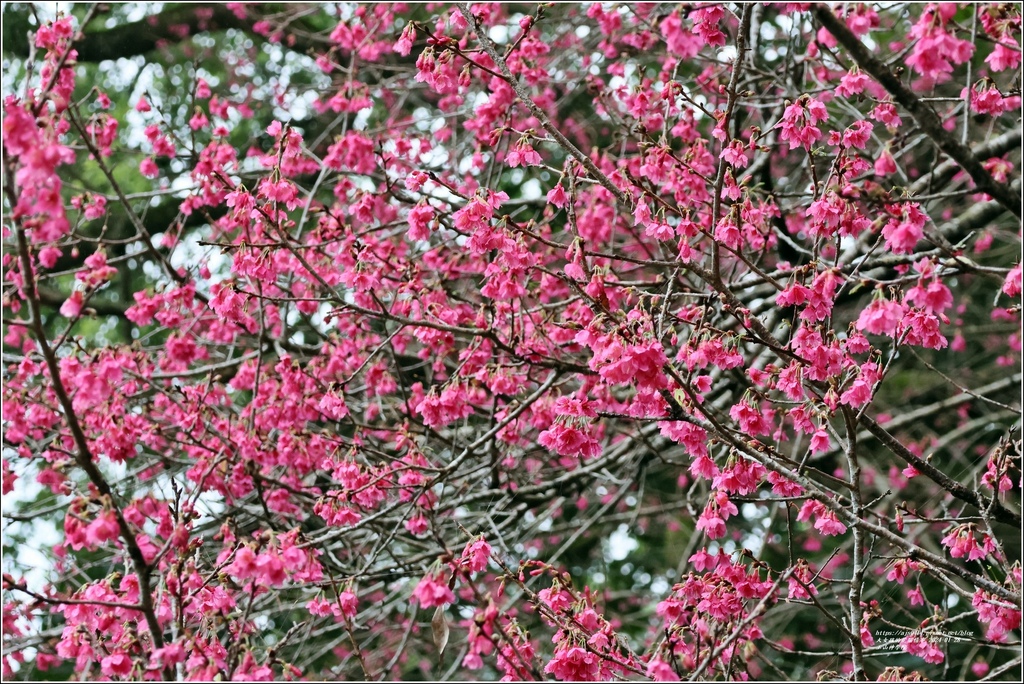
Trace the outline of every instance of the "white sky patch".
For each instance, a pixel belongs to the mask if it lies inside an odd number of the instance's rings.
[[[640,544],[629,533],[629,527],[625,524],[620,524],[618,528],[604,541],[604,555],[607,562],[624,560],[630,553],[638,548]]]
[[[496,25],[489,29],[488,34],[492,41],[500,45],[507,43],[509,35],[508,28],[503,25]]]

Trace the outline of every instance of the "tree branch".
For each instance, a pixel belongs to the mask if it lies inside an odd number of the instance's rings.
[[[517,96],[538,120],[543,128],[558,142],[560,146],[581,164],[591,176],[610,192],[619,202],[629,205],[629,197],[621,190],[600,170],[592,159],[581,151],[552,124],[548,116],[533,100],[521,83],[511,72],[505,60],[497,51],[493,43],[466,3],[458,3],[457,7],[470,23],[483,49],[494,62],[505,79],[513,89]]]
[[[863,71],[871,76],[887,90],[899,104],[911,114],[921,128],[935,143],[970,175],[979,191],[987,193],[1019,218],[1023,216],[1021,195],[1013,193],[1009,185],[995,181],[972,151],[944,128],[938,115],[898,79],[855,35],[826,5],[818,4],[812,7],[813,15],[847,50],[850,55]]]

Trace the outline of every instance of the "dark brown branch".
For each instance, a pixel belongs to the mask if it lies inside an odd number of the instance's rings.
[[[970,175],[979,191],[987,193],[1019,218],[1022,216],[1022,201],[1020,195],[1012,191],[1008,184],[996,182],[970,148],[960,142],[955,135],[945,130],[939,117],[927,104],[923,102],[892,73],[854,34],[826,5],[818,4],[813,6],[812,12],[821,24],[845,47],[849,54],[862,70],[873,78],[887,90],[899,104],[911,114],[925,133],[948,155]]]
[[[473,15],[468,4],[458,3],[459,10],[471,24],[481,46],[494,62],[519,99],[539,121],[541,125],[558,143],[562,148],[582,165],[592,177],[606,189],[622,204],[630,204],[628,196],[621,190],[600,170],[592,159],[581,151],[552,124],[546,112],[539,107],[519,80],[512,73],[506,61],[500,54],[475,15]]]
[[[891,451],[902,460],[930,478],[957,499],[981,509],[988,509],[991,505],[992,517],[998,521],[1020,527],[1022,519],[1020,514],[1010,510],[997,501],[993,502],[980,496],[975,492],[951,478],[927,461],[915,455],[883,427],[866,415],[860,417],[859,422]]]
[[[75,444],[76,450],[75,457],[77,465],[82,469],[100,494],[108,500],[115,515],[122,540],[135,570],[139,585],[139,608],[144,616],[151,635],[154,648],[160,648],[164,645],[162,630],[156,615],[151,588],[152,567],[147,563],[133,531],[116,503],[112,489],[97,465],[69,395],[63,383],[57,358],[54,349],[50,347],[43,324],[28,241],[24,229],[19,223],[16,227],[19,260],[23,284],[22,289],[31,315],[31,329],[43,356],[52,382],[52,389],[63,411],[65,420]],[[4,188],[12,207],[17,204],[17,195],[11,183],[5,183]],[[12,166],[5,157],[5,165]],[[14,174],[9,172],[8,178],[13,178]]]
[[[929,173],[924,175],[912,184],[909,191],[912,197],[929,191],[934,192],[940,190],[953,178],[960,168],[959,164],[953,161],[947,161],[938,165]],[[972,153],[980,160],[987,160],[1020,148],[1022,140],[1022,128],[1016,128],[973,148]]]

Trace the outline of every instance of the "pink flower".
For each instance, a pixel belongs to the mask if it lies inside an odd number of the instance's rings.
[[[696,527],[697,530],[703,530],[709,539],[717,539],[723,537],[726,529],[724,520],[713,514],[702,514],[699,518]]]
[[[899,584],[903,584],[911,571],[921,570],[923,567],[919,562],[904,558],[896,560],[885,578],[889,581],[895,581]]]
[[[843,76],[839,85],[834,89],[837,95],[848,98],[854,95],[861,93],[870,82],[870,78],[856,67]]]
[[[202,129],[209,125],[209,120],[205,113],[197,107],[193,115],[188,122],[191,129],[195,131]]]
[[[506,157],[506,162],[508,166],[514,168],[518,166],[537,166],[542,163],[542,159],[539,154],[534,150],[525,137],[517,142],[508,153]]]
[[[993,51],[984,61],[991,66],[992,72],[998,72],[1017,68],[1021,61],[1022,54],[1015,38],[1007,32],[1000,38],[1000,42],[995,45]]]
[[[1022,291],[1022,266],[1020,262],[1009,271],[1005,279],[1002,288],[1002,292],[1011,297],[1018,297]]]
[[[553,675],[558,679],[564,681],[598,681],[600,677],[600,657],[578,646],[573,646],[569,648],[561,648],[555,652],[554,656],[545,668],[545,672]]]
[[[568,196],[563,186],[559,183],[557,184],[548,192],[546,197],[548,202],[557,207],[562,208],[568,203]]]
[[[56,50],[60,44],[70,38],[74,33],[71,23],[71,17],[65,16],[44,25],[36,32],[35,41],[35,46],[49,50]]]
[[[492,548],[484,539],[478,539],[467,544],[462,554],[462,560],[471,572],[483,572],[487,567]]]
[[[822,137],[822,132],[814,125],[828,119],[828,114],[824,104],[820,101],[806,95],[800,97],[797,101],[786,108],[781,124],[779,138],[783,141],[788,141],[792,150],[800,146],[809,151],[811,145]]]
[[[417,406],[416,410],[422,417],[423,423],[429,427],[436,429],[446,426],[453,422],[467,417],[473,413],[473,407],[469,404],[466,387],[460,383],[453,383],[444,388],[439,395],[432,390]]]
[[[154,178],[159,174],[159,170],[155,162],[152,157],[146,157],[140,162],[139,169],[143,176],[150,178]]]
[[[338,595],[337,600],[337,608],[340,613],[350,618],[356,615],[358,608],[358,597],[351,589],[347,589]]]
[[[116,539],[120,533],[120,529],[115,514],[111,511],[106,511],[90,523],[86,529],[86,540],[91,545],[97,545],[112,539]]]
[[[941,333],[939,329],[939,319],[934,315],[918,309],[911,309],[901,321],[897,331],[899,335],[905,334],[904,340],[906,344],[935,349],[943,349],[948,345],[948,341]]]
[[[773,431],[771,409],[766,409],[762,411],[758,405],[751,404],[749,399],[745,399],[730,409],[730,416],[739,423],[740,429],[750,436],[756,436],[769,434]]]
[[[882,176],[894,174],[897,170],[895,160],[887,146],[879,156],[874,165],[874,170],[877,175]]]
[[[943,662],[945,658],[942,650],[933,642],[928,639],[922,634],[918,632],[914,632],[900,640],[900,646],[908,653],[923,658],[926,662],[935,664]]]
[[[106,258],[106,254],[102,251],[96,251],[85,259],[84,263],[89,269],[80,271],[76,275],[76,279],[82,282],[88,287],[96,287],[112,279],[117,273],[116,268],[107,265]]]
[[[538,436],[538,442],[543,446],[563,456],[571,456],[583,459],[593,459],[600,455],[601,447],[592,430],[590,418],[585,415],[570,413],[564,413],[557,416],[555,422]],[[560,407],[556,401],[556,410],[572,410],[564,405]],[[561,397],[559,401],[567,398]]]
[[[730,144],[723,149],[721,156],[726,162],[736,168],[745,168],[749,163],[743,143],[739,140],[733,140]]]
[[[339,420],[350,414],[342,397],[333,392],[329,392],[321,398],[318,404],[319,410],[327,417],[333,420]]]
[[[993,116],[998,116],[1004,112],[1007,108],[1007,100],[1003,97],[998,88],[988,85],[981,89],[972,88],[970,92],[970,104],[972,111],[983,114],[989,114]]]
[[[130,656],[124,653],[117,652],[105,657],[101,661],[101,670],[106,676],[128,677],[134,668],[134,664]]]
[[[957,39],[946,31],[945,25],[951,17],[947,16],[933,4],[928,6],[911,29],[910,38],[916,40],[912,52],[906,59],[906,63],[928,80],[934,82],[941,82],[948,79],[953,70],[953,65],[966,62],[974,52],[974,44],[969,41]]]
[[[420,203],[410,210],[408,216],[409,230],[408,235],[411,240],[425,240],[429,238],[431,234],[430,227],[430,222],[434,219],[435,215],[434,211],[427,203]]]
[[[896,254],[904,254],[911,253],[916,245],[924,237],[923,228],[928,217],[920,210],[918,203],[906,203],[901,207],[890,207],[898,217],[893,218],[883,227],[882,234],[886,241],[887,247]]]
[[[892,336],[896,331],[898,324],[905,313],[906,307],[898,302],[881,298],[873,301],[861,312],[856,323],[856,329],[873,334]]]
[[[779,496],[788,497],[800,496],[803,492],[803,487],[797,483],[775,472],[769,472],[767,476],[767,480],[772,486],[773,493]]]
[[[455,597],[452,591],[448,587],[447,583],[443,581],[440,574],[436,575],[426,575],[419,583],[413,592],[413,596],[419,603],[422,608],[427,608],[447,604],[455,603]]]
[[[824,429],[820,427],[812,436],[810,443],[810,450],[812,454],[826,453],[830,448],[831,442],[828,432]]]
[[[824,510],[820,513],[814,523],[814,527],[824,535],[829,536],[834,536],[844,534],[848,528],[844,524],[839,521],[834,511],[823,507]]]
[[[84,297],[84,293],[80,290],[75,290],[63,303],[59,310],[60,314],[67,318],[76,318],[80,313],[83,305]]]
[[[940,542],[950,549],[950,555],[955,558],[967,556],[969,561],[980,560],[996,551],[995,544],[987,534],[980,533],[981,543],[979,543],[973,524],[955,526]]]
[[[246,579],[252,577],[257,572],[256,563],[257,557],[252,548],[247,545],[242,545],[236,552],[232,563],[225,568],[225,571],[240,579]]]
[[[424,515],[418,514],[405,522],[404,525],[407,531],[415,536],[421,536],[426,534],[429,530],[429,521]]]
[[[902,124],[902,120],[897,114],[895,106],[889,102],[883,102],[875,107],[871,114],[871,118],[882,123],[888,127],[893,129],[897,128]]]
[[[874,126],[868,121],[862,120],[854,123],[843,133],[842,139],[844,146],[860,149],[865,149],[870,138]]]
[[[653,659],[648,663],[647,676],[656,681],[680,681],[680,677],[670,665],[662,660],[658,659]]]
[[[393,49],[397,54],[404,56],[408,56],[412,49],[415,32],[415,26],[411,21],[405,27],[398,41],[394,44]]]
[[[989,593],[978,589],[972,599],[972,604],[978,612],[979,621],[987,626],[986,637],[999,643],[1004,643],[1009,633],[1020,628],[1022,613],[1019,609],[1005,605],[1005,601],[998,599]]]
[[[557,613],[567,610],[572,604],[572,597],[568,592],[563,590],[556,580],[552,587],[543,589],[538,592],[538,596],[544,604],[554,612]]]

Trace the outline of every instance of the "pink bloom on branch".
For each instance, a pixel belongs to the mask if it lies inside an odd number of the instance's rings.
[[[552,587],[543,589],[538,592],[538,596],[545,605],[552,611],[556,613],[562,612],[568,609],[572,603],[572,596],[566,591],[555,581]]]
[[[903,339],[906,344],[935,349],[942,349],[948,346],[948,341],[941,333],[939,329],[940,319],[934,315],[918,309],[911,309],[900,323],[898,331],[898,335],[905,335]],[[944,321],[948,324],[948,318]]]
[[[35,46],[49,50],[55,50],[61,47],[62,43],[72,37],[74,33],[71,21],[71,17],[65,16],[40,27],[35,36]]]
[[[1002,292],[1011,297],[1019,297],[1022,291],[1022,264],[1018,263],[1011,269],[1005,278],[1002,288]]]
[[[653,659],[648,663],[647,675],[655,681],[680,681],[680,677],[670,665],[662,660],[658,659]]]
[[[548,192],[546,197],[548,202],[556,207],[561,208],[567,205],[569,201],[569,199],[564,187],[561,183],[558,183]]]
[[[67,318],[76,318],[80,313],[83,305],[84,297],[84,293],[80,290],[75,290],[63,303],[59,310],[60,314]]]
[[[749,163],[743,143],[739,140],[733,140],[730,144],[723,149],[721,156],[726,162],[736,168],[745,168]]]
[[[864,90],[871,81],[870,77],[863,73],[856,66],[851,71],[844,75],[835,90],[837,95],[848,98],[854,95],[859,94]]]
[[[415,32],[415,27],[413,23],[409,22],[404,29],[398,41],[394,44],[393,49],[397,54],[404,56],[408,56],[412,49]]]
[[[843,133],[842,141],[845,146],[863,150],[865,149],[870,139],[873,128],[873,126],[869,121],[862,120],[854,123]]]
[[[941,313],[952,306],[953,298],[949,288],[936,278],[926,285],[920,283],[909,290],[906,296],[907,301],[919,307],[927,313]]]
[[[761,409],[759,404],[752,404],[750,399],[745,399],[730,409],[730,416],[739,423],[740,429],[749,436],[757,436],[769,434],[773,431],[772,422],[774,416],[774,410],[769,408]]]
[[[106,511],[89,524],[85,532],[87,542],[91,545],[98,545],[110,540],[115,539],[120,535],[120,529],[115,514],[111,511]]]
[[[76,279],[82,282],[88,287],[96,287],[112,279],[117,273],[116,268],[107,265],[106,258],[106,254],[102,251],[97,251],[87,257],[84,263],[88,270],[79,271],[76,275]]]
[[[431,574],[424,577],[413,591],[413,596],[419,603],[422,608],[426,608],[454,603],[456,598],[447,583],[443,581],[441,575],[435,575]]]
[[[424,202],[417,205],[409,210],[407,219],[409,224],[409,230],[408,235],[411,240],[427,240],[431,234],[430,225],[435,217],[435,213],[431,206]]]
[[[920,210],[920,206],[916,203],[909,202],[899,206],[890,206],[889,208],[894,215],[883,228],[882,234],[886,241],[887,247],[896,254],[902,254],[911,253],[916,245],[924,236],[923,228],[927,220],[927,216]]]
[[[251,547],[247,545],[243,545],[237,549],[232,563],[225,568],[225,571],[235,576],[240,579],[246,579],[254,576],[257,570],[256,565],[257,556]]]
[[[925,662],[937,664],[943,662],[945,658],[943,651],[937,644],[927,638],[921,632],[913,632],[901,640],[900,645],[906,653],[923,658]]]
[[[1016,69],[1021,63],[1022,54],[1019,45],[1014,37],[1007,32],[1000,38],[1000,42],[995,45],[993,51],[985,58],[985,63],[990,65],[993,72],[998,72],[1010,69]]]
[[[437,429],[448,425],[455,421],[472,415],[473,409],[469,402],[466,387],[460,383],[453,383],[446,386],[439,395],[432,390],[416,407],[416,411],[421,415],[424,424],[432,428]]]
[[[810,150],[811,145],[822,137],[821,131],[817,128],[816,124],[828,119],[828,114],[824,104],[820,101],[805,95],[786,108],[781,124],[779,138],[783,141],[788,141],[791,149],[799,147]]]
[[[553,675],[561,681],[598,681],[600,677],[600,670],[601,660],[599,656],[578,646],[572,646],[567,649],[563,646],[556,651],[552,659],[545,668],[545,672]]]
[[[622,335],[605,333],[594,326],[576,334],[576,341],[591,348],[594,354],[589,363],[591,369],[597,371],[606,382],[614,384],[636,383],[637,388],[659,390],[669,385],[662,367],[668,362],[662,346],[656,339],[626,340]],[[639,320],[641,313],[635,311],[630,314],[631,320]]]
[[[875,174],[881,176],[890,175],[896,173],[897,167],[895,160],[888,147],[886,147],[875,161],[874,166]]]
[[[483,539],[478,539],[467,544],[462,554],[462,560],[471,572],[481,572],[486,570],[492,549],[490,545]]]
[[[827,452],[831,447],[831,441],[828,433],[824,428],[819,428],[812,436],[810,443],[810,450],[812,454],[818,454]]]
[[[1005,605],[1005,600],[998,599],[989,593],[979,589],[975,593],[972,599],[972,604],[977,611],[979,621],[987,627],[986,637],[998,643],[1005,643],[1007,635],[1011,632],[1020,628],[1022,613],[1017,607]]]
[[[351,589],[347,589],[338,595],[336,604],[332,606],[332,611],[351,618],[355,616],[358,610],[358,597]]]
[[[140,162],[139,169],[143,176],[150,178],[154,178],[159,174],[159,170],[155,162],[152,157],[146,157]]]
[[[595,458],[601,454],[601,447],[591,426],[591,421],[596,415],[588,402],[570,397],[559,397],[556,401],[554,407],[557,416],[554,423],[539,434],[538,441],[541,445],[563,456],[577,457],[585,460]]]
[[[911,560],[907,558],[896,559],[886,577],[887,581],[895,581],[899,584],[903,584],[911,571],[918,571],[923,569],[923,565],[916,561]]]
[[[818,516],[814,523],[814,527],[824,535],[829,536],[834,536],[843,534],[847,531],[847,527],[839,521],[834,511],[830,509],[824,509]]]
[[[343,398],[334,392],[327,392],[320,400],[317,406],[324,415],[332,420],[340,420],[349,414],[349,412]]]
[[[101,659],[101,670],[106,676],[128,677],[134,668],[134,664],[130,656],[124,653],[114,653]]]
[[[892,336],[896,331],[899,322],[905,314],[906,307],[899,302],[881,298],[873,301],[861,312],[856,323],[857,329],[871,334]]]
[[[946,29],[946,25],[952,17],[948,14],[944,5],[929,4],[911,29],[910,38],[916,40],[912,52],[906,59],[907,64],[929,81],[936,83],[947,81],[953,70],[953,65],[965,63],[973,54],[975,46],[972,42],[955,38]],[[949,8],[955,11],[955,6]]]

